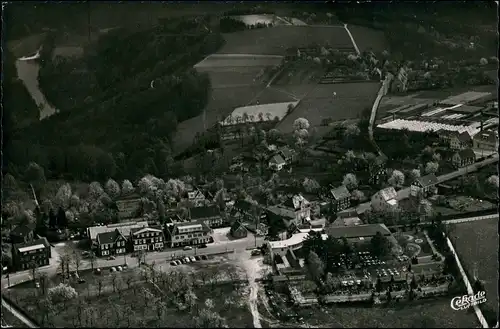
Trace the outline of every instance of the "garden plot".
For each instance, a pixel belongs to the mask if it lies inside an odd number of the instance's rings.
[[[298,118],[306,118],[313,127],[319,127],[323,119],[330,119],[334,121],[352,119],[357,118],[365,108],[371,108],[376,97],[379,87],[378,83],[361,83],[357,84],[345,83],[347,84],[329,85],[317,85],[301,100],[299,105],[279,124],[278,128],[285,133],[293,132],[293,122]]]
[[[252,54],[275,55],[284,55],[288,49],[295,47],[306,47],[315,44],[324,45],[333,48],[353,48],[351,41],[347,33],[343,27],[339,26],[278,26],[270,28],[247,30],[223,35],[227,43],[217,52],[220,54]]]

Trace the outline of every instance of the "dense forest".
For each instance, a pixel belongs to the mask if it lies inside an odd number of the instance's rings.
[[[19,128],[11,130],[4,148],[8,161],[5,168],[14,174],[22,172],[29,162],[34,161],[46,169],[48,177],[63,177],[85,180],[103,180],[110,176],[136,178],[146,173],[167,175],[173,170],[172,166],[170,138],[176,129],[177,123],[199,114],[207,102],[211,89],[209,77],[192,70],[193,65],[207,55],[216,51],[224,42],[221,35],[201,28],[199,19],[187,20],[169,20],[157,27],[145,30],[118,29],[102,38],[95,44],[89,45],[82,58],[52,58],[50,53],[43,54],[39,78],[40,86],[50,103],[59,109],[61,113],[26,128]]]

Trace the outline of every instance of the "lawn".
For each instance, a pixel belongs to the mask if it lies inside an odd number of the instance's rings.
[[[11,299],[31,314],[42,326],[49,327],[151,327],[193,327],[195,316],[200,310],[210,308],[225,318],[230,327],[247,327],[253,322],[245,298],[247,288],[221,282],[225,279],[209,264],[203,264],[194,269],[197,276],[191,275],[188,268],[167,273],[157,271],[154,277],[151,272],[137,269],[129,269],[122,272],[116,272],[116,293],[113,287],[112,276],[108,270],[103,270],[102,275],[98,276],[88,272],[82,272],[80,276],[87,280],[84,284],[71,283],[78,293],[78,297],[63,304],[56,304],[48,320],[43,321],[44,311],[40,288],[36,291],[32,283],[17,286],[10,291]],[[50,287],[58,284],[59,278],[50,278]],[[193,302],[189,305],[187,291],[192,291]],[[99,294],[99,279],[102,283],[102,290]],[[236,273],[235,268],[226,270]],[[206,302],[208,298],[213,302]],[[194,279],[198,282],[193,284]]]
[[[293,131],[293,122],[298,118],[302,117],[307,119],[312,127],[316,127],[321,125],[322,120],[330,118],[334,121],[357,118],[365,108],[371,108],[378,92],[379,88],[379,84],[375,83],[344,83],[346,84],[318,85],[309,92],[300,102],[293,112],[284,119],[278,126],[281,131],[287,133]]]
[[[226,44],[217,52],[221,54],[250,54],[273,55],[284,55],[289,48],[296,47],[307,47],[316,44],[334,48],[349,48],[353,46],[347,33],[343,27],[299,26],[276,26],[271,28],[247,30],[223,35],[226,40]]]
[[[467,273],[470,281],[472,280],[473,270],[477,266],[479,279],[484,281],[486,291],[487,305],[493,310],[497,309],[498,305],[498,247],[499,243],[498,234],[498,218],[457,224],[452,226],[451,237],[452,241],[464,268]]]

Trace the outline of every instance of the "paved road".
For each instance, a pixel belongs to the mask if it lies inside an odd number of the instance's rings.
[[[383,155],[377,144],[375,142],[373,134],[373,125],[374,127],[377,111],[382,97],[386,95],[388,87],[393,77],[392,74],[387,74],[380,88],[376,99],[372,107],[371,115],[370,116],[368,130],[369,138],[373,145],[377,148],[377,153],[378,151],[379,155]]]
[[[344,28],[347,33],[349,36],[357,54],[358,55],[360,55],[360,51],[357,45],[353,36],[348,28],[348,25],[346,24],[344,24]]]
[[[490,158],[484,160],[468,166],[457,170],[451,173],[445,174],[437,177],[439,183],[442,183],[470,173],[474,172],[483,167],[494,163],[498,162],[499,158],[498,152],[494,157]],[[410,193],[410,187],[405,188],[398,191],[397,199],[401,200],[409,197]],[[357,206],[356,209],[358,213],[363,213],[370,208],[372,202],[367,202]]]
[[[181,249],[169,250],[158,252],[150,252],[146,254],[146,262],[150,263],[154,262],[158,264],[164,262],[168,264],[173,257],[189,256],[206,254],[207,255],[221,253],[229,251],[241,252],[248,248],[260,246],[264,243],[264,237],[257,237],[256,239],[252,236],[248,238],[209,244],[206,248],[194,248],[193,250],[185,251]],[[105,258],[98,258],[94,267],[106,267],[123,265],[126,262],[130,267],[134,267],[138,265],[138,259],[129,255],[117,256],[115,260],[109,260]],[[31,280],[31,273],[30,270],[11,273],[8,281],[3,275],[1,281],[2,285],[2,289],[7,287],[10,280],[10,285],[14,285],[26,281]],[[58,258],[53,254],[57,254],[57,247],[52,249],[53,253],[51,260],[51,265],[38,268],[40,273],[45,273],[49,275],[55,275],[58,269]],[[90,269],[91,265],[88,259],[84,259],[80,267],[81,270]]]

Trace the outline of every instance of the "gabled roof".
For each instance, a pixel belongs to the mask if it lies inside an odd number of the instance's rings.
[[[195,190],[187,192],[188,193],[188,197],[189,199],[202,198],[203,198],[204,200],[205,196],[197,187]]]
[[[98,244],[108,244],[116,242],[120,237],[125,240],[126,238],[120,232],[118,229],[113,230],[115,231],[101,233],[97,235],[97,240]]]
[[[35,247],[35,245],[37,250],[41,244],[44,248],[50,248],[50,244],[49,243],[45,237],[44,237],[42,238],[24,243],[15,244],[14,247],[14,249],[20,252],[28,251],[30,250],[24,250],[24,248]]]
[[[282,156],[278,154],[279,155],[274,155],[269,161],[270,163],[275,164],[284,164],[286,163]]]
[[[474,136],[474,139],[478,139],[484,141],[486,141],[492,143],[496,143],[498,138],[498,132],[496,131],[489,130],[485,131],[479,132]]]
[[[458,152],[457,151],[458,156],[462,159],[466,159],[475,158],[475,154],[473,150],[470,148],[462,150]]]
[[[467,131],[465,131],[463,132],[458,135],[458,139],[462,142],[470,142],[472,139],[470,135]]]
[[[439,182],[437,178],[434,174],[428,174],[428,175],[418,178],[417,181],[423,187],[431,186],[436,184]]]
[[[281,205],[288,208],[296,209],[300,209],[301,207],[301,205],[309,205],[309,201],[304,198],[301,194],[293,195],[294,196],[287,198],[287,200]]]
[[[188,228],[195,229],[191,232],[210,232],[211,230],[206,224],[201,221],[191,221],[189,222],[177,223],[173,225],[169,231],[170,231],[172,235],[185,234],[179,232],[179,229]]]
[[[107,232],[111,232],[118,228],[122,235],[127,236],[129,235],[132,228],[141,228],[145,226],[149,226],[148,221],[138,221],[134,222],[124,222],[116,224],[110,224],[106,226],[96,226],[88,228],[90,240],[95,240],[98,234]]]
[[[278,150],[285,158],[289,158],[293,156],[294,152],[289,148],[285,146],[284,147],[280,147]]]
[[[330,192],[333,199],[338,200],[349,198],[351,195],[347,188],[343,185],[340,186],[330,191]]]
[[[234,209],[238,209],[244,211],[250,211],[252,208],[253,204],[250,202],[246,200],[237,200],[234,205],[233,208]]]
[[[393,200],[397,198],[397,193],[394,188],[395,187],[388,187],[383,189],[378,192],[385,201],[388,202],[389,200]]]
[[[213,205],[211,206],[206,206],[190,208],[189,210],[190,214],[190,218],[193,220],[208,218],[213,217],[220,216],[220,211],[218,207]]]
[[[238,230],[247,230],[247,229],[241,222],[237,220],[232,224],[230,229],[230,233],[232,233]]]
[[[131,235],[135,235],[150,232],[163,232],[161,228],[155,227],[145,227],[143,228],[135,228],[130,230]]]

